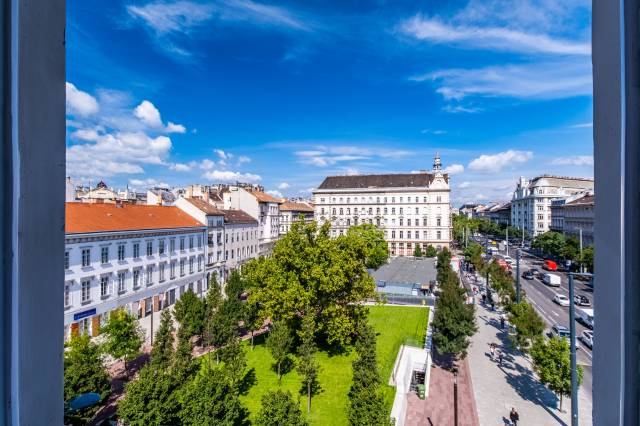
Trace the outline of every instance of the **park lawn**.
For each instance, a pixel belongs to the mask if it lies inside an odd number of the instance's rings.
[[[385,398],[390,411],[395,393],[395,388],[387,385],[400,346],[404,341],[423,342],[426,329],[428,312],[426,308],[390,306],[369,306],[369,321],[377,333],[377,354]],[[349,350],[343,354],[332,355],[324,351],[318,352],[317,358],[321,368],[318,380],[321,388],[318,394],[312,397],[311,415],[307,418],[312,425],[347,425],[346,410],[348,399],[347,395],[351,385],[352,375],[352,362],[355,356],[354,351]],[[250,419],[253,420],[261,405],[261,398],[268,390],[280,388],[291,392],[297,398],[299,394],[301,408],[306,412],[306,392],[301,394],[302,382],[295,368],[283,375],[282,381],[279,385],[277,375],[272,367],[273,360],[262,339],[257,339],[253,350],[247,347],[247,364],[249,371],[253,370],[255,381],[246,394],[241,396],[241,401],[251,414]],[[297,363],[297,357],[293,356],[294,364]]]

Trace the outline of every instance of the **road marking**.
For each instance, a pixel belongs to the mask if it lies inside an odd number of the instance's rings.
[[[557,312],[553,311],[552,312],[555,316],[559,317],[559,314]]]

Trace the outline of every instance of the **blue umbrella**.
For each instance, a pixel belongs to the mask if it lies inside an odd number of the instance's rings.
[[[99,403],[101,399],[100,395],[98,393],[91,392],[85,393],[78,396],[69,401],[68,406],[71,411],[75,411],[83,409]]]

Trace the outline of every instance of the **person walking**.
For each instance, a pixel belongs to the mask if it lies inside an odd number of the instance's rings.
[[[503,352],[500,350],[498,350],[498,356],[499,362],[499,366],[502,366],[503,360]]]
[[[493,343],[490,344],[490,349],[491,359],[494,360],[495,358],[494,359],[495,351],[495,344]]]
[[[512,426],[517,426],[517,424],[519,420],[519,414],[513,406],[512,408],[509,417],[512,424]]]
[[[505,316],[503,312],[500,316],[500,319],[501,329],[504,329],[505,323]]]

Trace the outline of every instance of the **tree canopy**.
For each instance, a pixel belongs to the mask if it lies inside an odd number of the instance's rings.
[[[513,338],[515,344],[523,351],[527,351],[531,345],[537,338],[541,338],[546,325],[543,320],[535,310],[532,305],[522,300],[521,302],[512,304],[510,308],[509,319],[510,323],[516,327],[516,332]]]
[[[243,273],[248,285],[249,301],[260,308],[260,317],[280,321],[291,321],[305,315],[310,310],[316,319],[318,332],[324,335],[329,343],[345,344],[349,342],[355,330],[356,323],[366,315],[366,307],[361,304],[364,300],[377,298],[374,281],[365,268],[370,247],[359,231],[335,238],[329,236],[330,223],[325,223],[320,229],[315,222],[307,224],[299,221],[293,223],[290,231],[276,243],[271,257],[255,259],[244,266]]]
[[[293,337],[289,328],[284,322],[276,322],[266,338],[266,345],[275,361],[277,368],[278,379],[281,380],[281,367],[282,363],[287,357],[291,349],[293,342]]]
[[[307,422],[303,417],[299,404],[293,398],[290,392],[285,392],[279,389],[267,392],[262,398],[262,408],[254,423],[257,426],[306,426]]]
[[[389,255],[387,243],[384,239],[384,233],[376,226],[372,224],[359,224],[361,225],[352,226],[347,230],[347,235],[353,235],[363,240],[366,245],[365,263],[367,268],[377,269],[385,263]]]
[[[110,394],[111,388],[110,381],[105,369],[101,356],[100,348],[92,342],[90,336],[82,334],[71,337],[70,341],[66,344],[67,348],[64,352],[64,400],[67,401],[79,395],[89,392],[94,392],[100,394],[102,400]]]
[[[179,325],[178,333],[189,338],[196,335],[200,336],[203,334],[205,318],[205,303],[194,293],[192,289],[187,289],[176,302],[174,306],[174,316]]]
[[[101,330],[105,333],[105,340],[103,344],[104,351],[117,359],[122,359],[126,362],[131,360],[137,356],[140,352],[144,337],[141,329],[136,318],[125,310],[120,308],[115,310],[110,313],[107,323]]]

